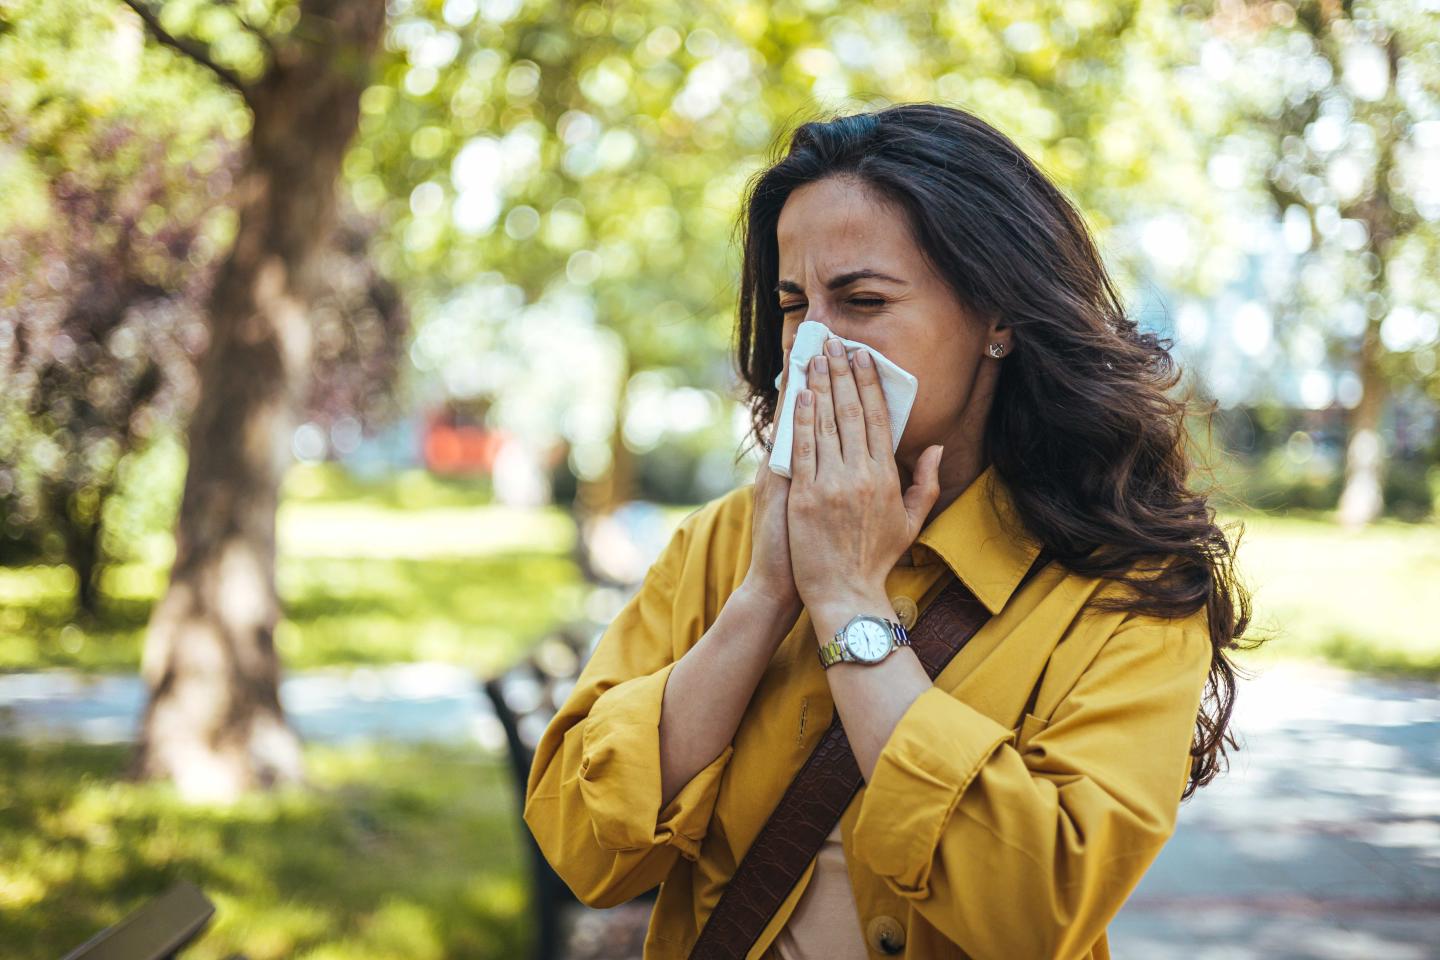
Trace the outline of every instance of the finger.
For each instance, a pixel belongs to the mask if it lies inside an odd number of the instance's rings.
[[[864,409],[865,428],[869,452],[872,458],[882,461],[893,460],[893,440],[887,402],[884,395],[878,371],[868,350],[862,347],[856,350],[852,359],[852,368]]]
[[[831,391],[830,364],[824,355],[819,355],[812,359],[807,377],[807,384],[814,396],[814,437],[816,463],[815,468],[816,476],[821,471],[842,464],[843,460]]]
[[[938,498],[939,492],[938,478],[943,446],[936,445],[929,448],[922,454],[912,479],[912,484],[901,496],[908,520],[908,533],[912,540],[919,535],[925,521]]]
[[[791,465],[791,481],[802,486],[814,481],[816,471],[816,445],[814,424],[816,407],[814,390],[802,389],[797,396],[793,419]]]
[[[844,460],[853,463],[869,456],[865,424],[865,413],[844,344],[837,338],[831,338],[826,345],[826,351],[829,356],[829,364],[832,397],[839,436],[841,453]],[[835,356],[832,351],[835,347],[839,347],[839,356]]]

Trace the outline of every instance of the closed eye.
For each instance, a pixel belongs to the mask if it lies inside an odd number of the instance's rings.
[[[846,302],[868,308],[872,308],[884,305],[885,300],[877,298],[852,298]],[[804,304],[792,304],[780,307],[780,312],[783,314],[805,306]]]

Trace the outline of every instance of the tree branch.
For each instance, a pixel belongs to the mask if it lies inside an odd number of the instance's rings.
[[[265,50],[273,63],[277,53],[274,42],[270,36],[265,30],[246,19],[238,10],[235,0],[215,0],[220,5],[228,8],[240,27],[252,36]]]
[[[249,85],[234,71],[216,62],[207,44],[192,38],[178,37],[172,34],[162,25],[156,12],[143,0],[121,0],[139,16],[153,37],[161,44],[169,47],[209,70],[222,81],[237,91],[253,109]]]

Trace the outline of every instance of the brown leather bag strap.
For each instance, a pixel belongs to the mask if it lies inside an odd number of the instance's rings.
[[[735,871],[690,952],[690,960],[742,960],[819,850],[864,781],[846,736],[837,710],[829,727],[797,773]],[[909,633],[913,649],[932,680],[989,619],[989,612],[958,578],[954,578],[928,606]],[[1043,549],[1016,588],[1017,593],[1049,560]]]

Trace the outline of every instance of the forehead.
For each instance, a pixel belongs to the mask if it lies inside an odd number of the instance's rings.
[[[864,252],[868,261],[888,260],[897,263],[918,257],[903,211],[858,181],[834,177],[797,187],[786,200],[777,222],[776,237],[783,272],[787,263],[801,266],[810,261],[823,265],[836,265],[840,262],[854,260],[857,252]]]

